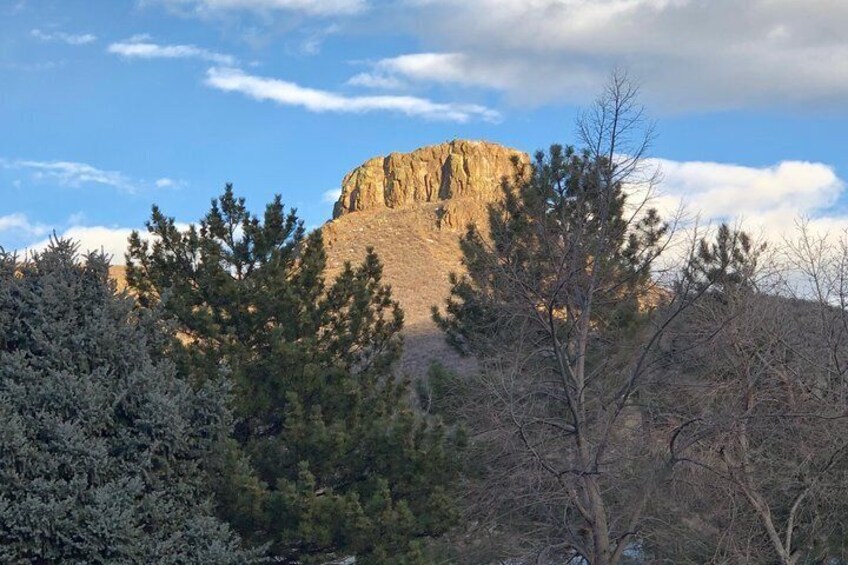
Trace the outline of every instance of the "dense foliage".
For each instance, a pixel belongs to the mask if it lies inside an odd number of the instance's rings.
[[[230,422],[221,387],[212,383],[195,390],[176,377],[173,364],[150,354],[162,339],[148,314],[134,311],[132,300],[116,292],[108,276],[108,262],[103,256],[89,255],[80,263],[73,243],[58,240],[42,253],[22,263],[13,255],[0,254],[0,561],[7,563],[73,562],[78,563],[151,562],[164,563],[246,563],[252,555],[239,549],[239,538],[212,515],[205,470],[213,446],[227,434]]]
[[[381,280],[382,266],[372,251],[359,266],[346,265],[331,282],[325,283],[326,258],[319,231],[308,236],[293,211],[286,213],[278,197],[266,207],[262,220],[251,214],[229,185],[199,224],[182,231],[155,207],[147,229],[154,238],[152,245],[134,233],[128,256],[128,282],[144,307],[160,304],[182,332],[169,351],[189,380],[208,383],[223,368],[234,382],[237,423],[228,451],[221,461],[218,501],[222,515],[250,540],[270,542],[275,557],[293,562],[317,561],[356,555],[359,563],[415,561],[421,540],[442,534],[455,522],[455,509],[447,491],[457,474],[452,445],[442,427],[420,417],[411,406],[408,382],[397,380],[389,369],[401,350],[402,312]]]

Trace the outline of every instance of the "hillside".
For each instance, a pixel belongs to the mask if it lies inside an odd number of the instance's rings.
[[[423,375],[432,361],[437,359],[449,367],[462,371],[473,367],[473,361],[459,356],[445,344],[443,336],[431,319],[431,306],[444,304],[449,291],[449,273],[463,270],[459,241],[469,223],[486,225],[488,206],[503,196],[502,182],[515,174],[514,157],[526,163],[527,155],[494,143],[479,141],[454,140],[450,142],[368,160],[345,176],[342,182],[341,195],[334,208],[334,218],[322,226],[328,258],[328,278],[339,272],[347,260],[356,263],[362,260],[368,247],[375,249],[384,265],[384,279],[392,288],[405,313],[405,345],[401,369],[412,375]],[[125,266],[113,266],[110,272],[120,288],[125,288]]]
[[[329,272],[338,272],[346,261],[360,261],[368,247],[374,247],[385,266],[385,280],[390,284],[406,315],[405,346],[402,369],[412,375],[423,374],[434,358],[457,370],[466,370],[472,367],[473,360],[461,358],[445,344],[443,336],[431,319],[431,306],[443,304],[449,292],[449,273],[462,271],[459,240],[469,223],[486,224],[488,205],[502,197],[502,180],[514,176],[513,156],[525,162],[527,155],[494,143],[456,140],[449,143],[426,147],[404,154],[397,153],[372,159],[352,171],[343,179],[341,196],[335,206],[334,219],[322,227],[327,248]]]
[[[439,205],[423,204],[406,209],[375,210],[349,215],[327,224],[323,229],[326,240],[329,273],[339,272],[345,261],[358,262],[363,258],[367,247],[374,247],[384,265],[384,280],[392,286],[394,297],[400,302],[405,314],[403,370],[411,374],[419,375],[426,371],[432,359],[438,359],[447,365],[457,369],[470,368],[470,360],[461,358],[444,343],[444,339],[430,318],[431,306],[443,304],[449,290],[448,273],[461,271],[459,232],[452,230],[441,230],[436,226]]]

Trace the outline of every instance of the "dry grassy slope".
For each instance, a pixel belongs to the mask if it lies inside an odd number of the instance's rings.
[[[346,215],[329,222],[322,228],[328,257],[328,276],[339,272],[347,260],[356,263],[362,260],[368,247],[374,247],[384,266],[384,280],[392,286],[393,295],[399,302],[405,313],[405,345],[401,369],[409,375],[420,376],[424,374],[432,361],[436,360],[458,371],[467,371],[473,369],[473,360],[460,356],[445,343],[443,336],[431,319],[431,308],[435,305],[442,306],[449,291],[449,272],[462,272],[461,256],[459,245],[460,231],[437,228],[437,215],[440,205],[433,203],[420,203],[403,208],[369,210]]]
[[[117,288],[120,291],[126,288],[126,267],[122,265],[112,265],[109,269],[109,274],[110,278],[116,282]]]

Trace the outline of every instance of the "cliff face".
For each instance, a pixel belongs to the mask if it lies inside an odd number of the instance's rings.
[[[473,360],[461,358],[445,344],[443,336],[431,319],[431,307],[443,306],[450,290],[449,276],[451,272],[461,273],[463,269],[459,240],[469,222],[486,229],[488,205],[503,198],[503,179],[513,179],[516,172],[513,159],[526,163],[529,158],[526,154],[493,143],[457,140],[449,143],[422,148],[406,154],[394,153],[386,157],[371,159],[344,177],[341,196],[335,207],[334,219],[322,227],[327,252],[329,277],[340,271],[345,261],[360,262],[368,246],[375,249],[384,265],[384,280],[392,286],[393,294],[405,312],[405,344],[402,370],[413,375],[422,375],[434,359],[458,371],[471,370]]]
[[[473,216],[475,211],[485,209],[485,205],[502,197],[502,180],[513,178],[516,172],[514,160],[527,163],[528,155],[500,145],[481,141],[455,140],[451,142],[421,148],[406,154],[396,153],[372,159],[352,171],[343,178],[341,195],[334,209],[334,219],[349,213],[389,208],[394,209],[424,203],[444,202],[438,222],[440,227],[463,228],[470,218],[468,213],[463,214],[463,208]]]

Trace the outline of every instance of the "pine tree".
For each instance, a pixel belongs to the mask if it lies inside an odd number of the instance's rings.
[[[725,222],[718,226],[713,242],[703,237],[698,243],[697,248],[686,266],[684,274],[693,291],[699,292],[708,288],[712,294],[731,293],[743,289],[752,290],[759,259],[766,249],[766,243],[756,244],[748,233],[730,227]]]
[[[47,250],[22,263],[13,255],[0,252],[0,561],[7,563],[95,563],[136,562],[179,563],[249,563],[255,556],[240,549],[239,538],[212,514],[205,470],[214,445],[226,436],[231,418],[225,407],[224,390],[211,385],[195,390],[176,378],[173,364],[151,355],[161,340],[154,320],[134,312],[131,299],[117,293],[108,278],[108,263],[105,257],[91,254],[80,261],[73,243],[55,240]]]
[[[271,542],[274,557],[290,562],[316,562],[355,555],[361,563],[414,561],[419,539],[441,535],[454,522],[455,512],[447,491],[457,472],[443,427],[424,420],[411,408],[408,383],[395,378],[389,369],[400,353],[402,312],[381,280],[382,266],[371,250],[360,266],[347,265],[331,283],[324,283],[325,256],[320,231],[307,235],[294,211],[286,212],[278,195],[267,207],[262,220],[251,214],[229,186],[198,225],[182,231],[155,206],[148,228],[154,242],[149,244],[133,233],[128,254],[128,282],[144,307],[161,303],[182,332],[169,352],[189,378],[202,383],[224,366],[234,382],[237,421],[229,452],[221,461],[218,499],[222,515],[250,540]]]

